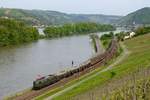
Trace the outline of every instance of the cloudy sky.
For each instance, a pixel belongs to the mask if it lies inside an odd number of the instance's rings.
[[[150,0],[0,0],[0,7],[15,8],[31,9],[35,9],[52,10],[59,11],[69,13],[74,13],[95,14],[99,14],[116,15],[125,15],[138,9],[145,7],[150,7]]]

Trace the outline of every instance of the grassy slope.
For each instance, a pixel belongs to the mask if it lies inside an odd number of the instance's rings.
[[[94,78],[83,83],[79,86],[75,88],[70,91],[69,91],[62,95],[55,98],[53,99],[58,100],[64,100],[69,99],[80,94],[81,93],[86,93],[84,92],[88,91],[93,88],[103,84],[109,80],[112,79],[111,74],[111,72],[115,73],[115,77],[112,78],[116,78],[124,75],[129,73],[130,72],[134,71],[139,66],[148,67],[146,66],[150,65],[150,34],[148,34],[146,35],[140,36],[132,39],[130,40],[125,41],[125,44],[131,53],[130,53],[129,57],[124,60],[114,68],[110,71],[108,71],[101,73]]]
[[[149,100],[150,98],[150,79],[149,77],[150,73],[150,69],[146,68],[148,69],[142,70],[140,70],[136,72],[132,75],[131,74],[128,78],[128,81],[126,82],[116,83],[117,84],[122,86],[118,87],[116,85],[114,89],[114,86],[113,89],[111,89],[113,87],[109,87],[110,91],[111,92],[103,92],[102,98],[104,99],[102,100],[134,100],[136,97],[136,100]],[[124,81],[126,80],[121,80]]]

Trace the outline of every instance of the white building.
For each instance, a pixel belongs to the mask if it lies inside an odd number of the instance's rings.
[[[125,36],[124,39],[125,40],[130,38],[130,36]]]
[[[132,32],[128,35],[130,35],[130,39],[131,38],[137,34],[134,32]]]
[[[131,34],[130,32],[128,36],[127,34],[124,38],[124,40],[129,39],[136,35],[136,33],[135,32],[131,32]]]

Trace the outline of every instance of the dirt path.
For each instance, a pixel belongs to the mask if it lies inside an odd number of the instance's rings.
[[[82,80],[79,82],[63,90],[58,92],[55,94],[54,94],[44,100],[50,100],[65,93],[65,92],[69,91],[74,88],[78,86],[84,82],[88,81],[88,80],[93,78],[103,72],[110,70],[110,69],[118,64],[129,55],[130,52],[126,49],[125,45],[121,43],[121,47],[123,48],[124,52],[117,58],[115,62],[108,67],[102,70],[87,78]]]

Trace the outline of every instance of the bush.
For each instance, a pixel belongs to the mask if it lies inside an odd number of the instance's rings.
[[[114,36],[114,34],[115,33],[111,32],[108,34],[103,34],[100,39],[101,40],[104,47],[107,48],[108,48],[110,43]]]

